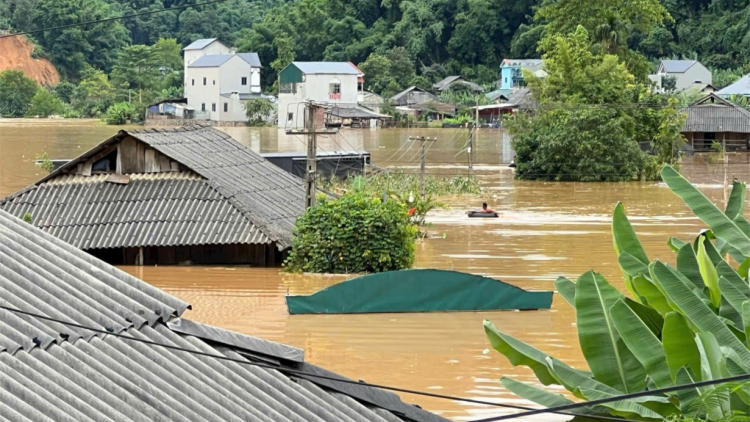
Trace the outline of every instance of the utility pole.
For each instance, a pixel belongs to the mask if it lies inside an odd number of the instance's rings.
[[[317,169],[317,140],[316,135],[321,134],[336,134],[336,131],[316,131],[315,124],[315,115],[320,106],[310,101],[307,105],[307,113],[304,131],[291,130],[286,132],[287,134],[298,135],[308,134],[306,170],[305,179],[306,190],[305,199],[305,210],[315,206],[317,189],[316,187]]]
[[[410,135],[409,140],[412,141],[420,141],[421,145],[420,170],[420,193],[423,198],[425,195],[425,181],[424,183],[425,175],[425,167],[426,155],[425,142],[433,142],[437,139],[423,136],[410,137]]]
[[[469,177],[472,177],[473,171],[473,164],[472,160],[473,150],[473,136],[472,127],[471,123],[468,124],[469,130],[467,151],[468,159],[468,173]]]

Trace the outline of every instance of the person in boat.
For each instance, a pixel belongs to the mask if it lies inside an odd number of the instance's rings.
[[[477,211],[475,210],[465,212],[468,214],[473,213],[481,213],[492,214],[497,215],[497,212],[488,207],[487,203],[483,203],[482,205],[482,209]]]

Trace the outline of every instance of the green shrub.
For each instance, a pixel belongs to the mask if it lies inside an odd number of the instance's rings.
[[[614,247],[629,295],[619,292],[600,274],[590,271],[580,276],[576,283],[561,276],[555,283],[558,292],[576,311],[576,322],[581,349],[591,372],[575,369],[547,354],[504,333],[487,320],[484,325],[490,344],[516,365],[529,366],[543,385],[561,385],[579,399],[592,400],[614,397],[630,393],[653,392],[635,399],[625,399],[579,409],[578,413],[597,415],[605,414],[643,421],[721,421],[746,420],[750,402],[750,382],[688,388],[672,393],[658,393],[653,390],[750,374],[750,286],[747,281],[750,264],[750,224],[743,216],[746,185],[736,181],[725,210],[720,210],[689,182],[668,165],[662,169],[661,177],[674,193],[678,195],[711,230],[701,232],[692,243],[670,237],[668,244],[676,253],[676,265],[671,265],[658,260],[650,261],[620,203],[615,207],[612,225]],[[509,378],[502,378],[505,387],[518,395],[547,407],[551,407],[573,403],[568,398]],[[736,266],[729,265],[730,256]]]
[[[253,98],[245,102],[246,116],[248,120],[247,124],[250,126],[263,126],[267,125],[266,118],[274,112],[275,108],[272,102],[265,98]]]
[[[125,102],[121,102],[115,104],[111,106],[107,109],[106,116],[105,120],[107,124],[112,125],[123,125],[132,119],[134,111],[132,107],[129,103]]]
[[[27,78],[21,70],[5,70],[0,73],[0,116],[5,117],[21,117],[25,115],[39,87],[33,79]]]
[[[26,113],[26,117],[47,117],[51,115],[60,115],[64,113],[65,109],[65,104],[51,92],[44,88],[39,88],[33,98],[30,106]]]
[[[362,193],[350,193],[337,200],[323,199],[297,220],[292,250],[285,264],[287,270],[292,272],[345,273],[379,272],[409,268],[413,265],[415,253],[415,241],[417,229],[410,221],[406,206],[396,201],[382,201]]]

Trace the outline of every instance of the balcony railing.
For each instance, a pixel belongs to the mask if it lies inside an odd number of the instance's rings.
[[[329,95],[329,99],[332,100],[340,100],[341,98],[341,93],[330,93]]]

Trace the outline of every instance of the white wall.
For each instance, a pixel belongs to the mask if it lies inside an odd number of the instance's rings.
[[[665,76],[670,76],[675,78],[676,85],[675,90],[678,91],[685,89],[698,81],[701,83],[712,84],[712,73],[704,66],[700,63],[696,63],[683,73],[674,73],[664,72],[663,67],[660,67],[658,75],[663,78]],[[659,91],[661,91],[661,84],[658,84]]]
[[[233,92],[244,93],[251,93],[251,74],[252,67],[244,60],[240,56],[235,56],[230,59],[221,65],[220,70],[220,89],[221,93],[229,93]],[[241,85],[241,77],[246,77],[247,85]]]
[[[220,93],[219,68],[189,68],[185,74],[185,81],[186,85],[184,94],[188,102],[188,106],[197,111],[201,111],[201,104],[205,104],[206,111],[209,112],[210,120],[218,120],[218,117]],[[215,103],[217,108],[217,112],[212,112],[211,104]],[[206,85],[203,84],[203,78],[206,78]]]
[[[350,107],[358,103],[357,81],[358,77],[356,74],[307,74],[305,78],[305,82],[297,84],[297,94],[279,93],[278,122],[278,128],[296,129],[304,127],[304,120],[303,116],[304,102],[311,101],[322,103],[346,105]],[[341,88],[341,99],[332,99],[330,95],[330,84],[334,81],[339,81]],[[289,112],[293,114],[291,122],[287,119]]]

